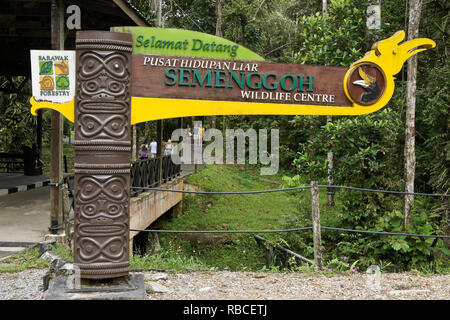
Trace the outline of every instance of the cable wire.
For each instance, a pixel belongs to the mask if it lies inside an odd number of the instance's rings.
[[[157,191],[163,191],[179,193],[196,194],[213,194],[232,195],[251,194],[255,194],[268,193],[289,191],[307,189],[311,189],[311,186],[300,186],[298,187],[284,188],[264,190],[248,191],[235,191],[237,192],[230,191],[226,192],[212,191],[199,191],[179,190],[163,188],[137,187],[130,187],[130,189],[140,190]],[[318,185],[318,188],[329,188],[344,189],[358,191],[385,193],[391,194],[412,195],[422,196],[443,197],[445,198],[450,197],[450,194],[441,194],[419,193],[414,193],[398,191],[382,190],[364,188],[354,187],[341,186],[329,185]]]
[[[317,187],[322,188],[330,188],[343,189],[359,191],[371,192],[384,193],[392,194],[411,195],[423,196],[442,197],[450,197],[450,194],[434,194],[426,193],[406,192],[398,191],[382,190],[365,188],[353,187],[344,186],[324,185],[320,185]]]
[[[379,231],[361,230],[350,229],[331,227],[321,226],[321,229],[349,232],[358,233],[374,234],[385,235],[407,236],[410,237],[419,237],[440,238],[450,238],[450,236],[440,235],[428,235],[416,234],[408,233],[388,232]]]
[[[299,187],[296,187],[280,189],[261,190],[251,191],[237,191],[233,192],[233,191],[228,192],[210,191],[199,191],[179,190],[159,188],[134,187],[131,187],[131,189],[143,190],[166,191],[178,193],[199,194],[215,194],[230,195],[253,194],[268,193],[288,191],[305,189],[309,189],[312,187],[310,186],[303,186]]]
[[[273,233],[288,232],[308,230],[312,229],[312,227],[304,227],[300,228],[285,229],[263,230],[160,230],[138,229],[128,229],[131,231],[143,232],[158,233]]]
[[[152,229],[154,230],[144,229],[128,229],[131,231],[141,232],[158,233],[274,233],[289,232],[309,230],[313,230],[313,227],[303,227],[299,228],[284,229],[264,230],[162,230]],[[418,237],[441,238],[450,238],[450,236],[440,235],[426,235],[409,233],[389,232],[380,231],[360,230],[340,228],[333,227],[321,226],[321,229],[349,232],[357,233],[361,233],[383,235],[392,235],[399,236]]]

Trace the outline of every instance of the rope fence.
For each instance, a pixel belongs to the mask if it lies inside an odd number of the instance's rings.
[[[230,234],[237,233],[250,233],[254,234],[261,233],[272,233],[295,232],[309,230],[313,230],[314,254],[314,265],[320,268],[322,267],[321,238],[321,234],[320,230],[325,230],[338,231],[352,233],[369,234],[389,236],[399,236],[425,238],[446,239],[450,238],[450,236],[444,235],[428,235],[403,232],[392,232],[382,231],[362,230],[322,226],[320,224],[319,189],[323,188],[330,189],[339,189],[366,192],[370,192],[400,195],[405,195],[424,196],[446,198],[450,197],[450,194],[440,194],[409,192],[396,191],[332,185],[320,185],[315,181],[311,181],[311,185],[286,188],[281,188],[265,190],[245,191],[201,191],[177,190],[165,188],[151,187],[129,187],[133,190],[168,192],[205,195],[243,195],[260,194],[300,190],[311,189],[312,201],[312,217],[313,225],[308,227],[266,230],[172,230],[150,229],[129,229],[130,232],[164,233],[191,234],[226,233]],[[312,261],[302,256],[295,254],[303,260],[309,263]],[[68,224],[73,225],[72,221],[66,221],[62,224]],[[56,226],[51,228],[53,231],[61,226]],[[281,248],[287,250],[289,249]]]
[[[366,192],[372,192],[399,195],[405,195],[424,196],[446,198],[450,197],[450,194],[438,194],[395,191],[343,186],[327,185],[320,185],[315,181],[311,181],[311,186],[300,186],[296,187],[249,191],[200,191],[178,190],[163,188],[131,187],[131,189],[154,191],[171,192],[188,194],[211,195],[238,195],[259,194],[300,190],[311,189],[312,203],[312,226],[306,227],[286,229],[264,230],[159,230],[137,229],[130,229],[130,231],[138,232],[161,233],[253,233],[258,241],[268,241],[256,235],[258,233],[270,233],[293,232],[308,230],[313,230],[314,256],[314,262],[304,257],[285,248],[277,246],[276,248],[291,254],[300,259],[314,265],[319,268],[322,268],[321,230],[326,230],[353,233],[368,234],[388,236],[397,236],[441,239],[448,239],[450,236],[444,235],[428,235],[403,232],[391,232],[383,231],[361,230],[323,226],[320,223],[319,189],[323,188],[330,189],[339,189]]]
[[[309,230],[313,227],[302,227],[300,228],[283,229],[265,230],[170,230],[156,229],[152,230],[148,229],[129,229],[130,231],[139,232],[162,233],[274,233],[293,232],[298,231]]]
[[[259,233],[282,233],[303,231],[307,230],[311,230],[314,228],[311,226],[309,227],[305,227],[285,229],[251,230],[187,230],[153,229],[138,229],[130,228],[129,231],[134,232],[162,233],[187,233],[191,234],[224,233],[250,233],[254,234]],[[372,234],[381,235],[391,235],[398,236],[430,238],[446,239],[450,237],[445,235],[428,235],[408,233],[379,231],[350,229],[333,227],[322,226],[319,228],[326,230],[340,231],[354,233]],[[74,225],[73,220],[75,219],[70,219],[61,224],[54,227],[50,227],[49,229],[56,230],[61,229],[65,224]]]
[[[310,186],[301,186],[297,187],[278,189],[265,190],[249,191],[237,191],[233,192],[233,191],[228,192],[210,191],[197,191],[183,190],[179,190],[160,188],[155,188],[135,187],[131,187],[131,189],[135,189],[153,191],[165,191],[179,193],[193,194],[214,195],[235,195],[256,194],[269,193],[280,192],[291,191],[295,190],[310,189]]]
[[[225,233],[275,233],[292,232],[308,230],[312,230],[314,228],[312,227],[305,227],[288,229],[260,230],[178,230],[150,229],[129,229],[130,231],[135,232],[163,233]],[[418,237],[441,238],[450,238],[450,236],[442,235],[428,235],[408,233],[378,231],[350,229],[331,227],[324,226],[320,226],[321,229],[357,233],[373,234],[382,235],[392,235],[397,236]]]
[[[129,188],[137,190],[156,191],[164,191],[178,193],[194,194],[215,195],[233,195],[254,194],[271,193],[278,192],[282,192],[307,189],[311,189],[311,186],[300,186],[296,187],[273,189],[266,190],[246,191],[227,191],[223,192],[217,191],[201,191],[179,190],[169,189],[165,188],[149,187],[131,187]],[[442,194],[420,193],[415,193],[398,191],[382,190],[363,188],[342,186],[328,185],[318,185],[318,188],[330,188],[352,190],[356,191],[371,192],[404,195],[415,195],[420,196],[441,197],[446,198],[450,197],[450,194]]]
[[[397,191],[383,190],[373,189],[354,187],[343,186],[323,185],[318,185],[319,188],[329,188],[342,189],[358,191],[366,192],[385,193],[389,194],[408,195],[424,196],[437,197],[442,197],[446,198],[450,197],[450,194],[437,194],[425,193],[407,192]]]

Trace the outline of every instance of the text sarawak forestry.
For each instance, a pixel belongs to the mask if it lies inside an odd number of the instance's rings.
[[[244,101],[262,102],[267,101],[289,103],[334,104],[339,105],[338,97],[343,96],[342,83],[334,84],[329,77],[322,76],[323,68],[319,69],[313,66],[295,65],[285,65],[255,61],[240,61],[146,55],[137,55],[138,60],[133,63],[138,78],[142,76],[149,80],[153,89],[158,91],[160,97],[176,98],[182,92],[184,97],[203,100]],[[144,96],[138,81],[134,79],[136,89],[134,93],[138,96]],[[345,69],[336,67],[329,68],[335,68],[338,74],[342,74]]]

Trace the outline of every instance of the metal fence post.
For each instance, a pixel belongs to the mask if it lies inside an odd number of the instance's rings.
[[[311,190],[312,212],[312,223],[313,231],[314,253],[314,261],[315,267],[322,269],[322,261],[321,238],[320,214],[318,182],[316,181],[311,181]]]

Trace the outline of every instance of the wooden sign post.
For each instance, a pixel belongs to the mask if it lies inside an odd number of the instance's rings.
[[[130,120],[130,70],[132,46],[130,34],[120,33],[84,31],[77,33],[76,45],[77,53],[77,77],[75,102],[75,159],[74,170],[75,176],[74,209],[75,213],[74,242],[74,262],[80,269],[82,278],[111,278],[129,275],[129,217],[130,195],[130,153],[131,149]]]

